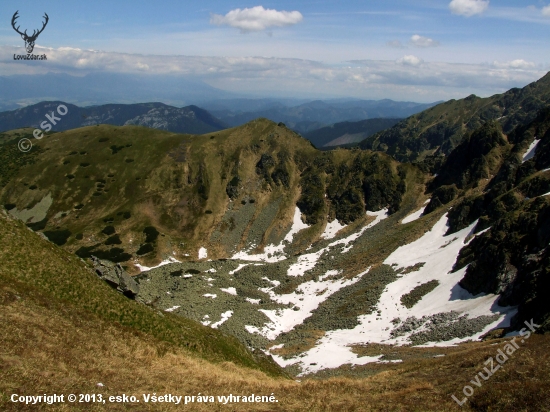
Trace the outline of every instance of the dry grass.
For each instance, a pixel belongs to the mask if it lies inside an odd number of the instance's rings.
[[[197,403],[187,406],[188,410],[291,411],[439,411],[460,409],[449,396],[455,393],[458,398],[462,389],[484,365],[484,361],[504,344],[490,345],[499,341],[465,345],[463,350],[453,349],[445,358],[429,359],[416,359],[366,379],[334,378],[326,380],[305,380],[301,383],[268,377],[261,372],[237,366],[231,363],[212,364],[181,349],[136,332],[92,317],[84,318],[73,308],[54,305],[36,295],[21,294],[17,287],[3,285],[0,321],[3,326],[0,330],[1,410],[12,411],[21,410],[20,405],[11,403],[8,396],[15,393],[28,395],[46,393],[101,393],[106,396],[118,394],[168,393],[183,395],[269,394],[274,393],[280,402],[274,404],[226,405]],[[543,411],[548,409],[550,338],[534,335],[471,399],[465,408],[479,410]],[[29,407],[28,410],[178,410],[183,406],[141,404],[132,406],[119,404],[99,405],[59,405],[55,408],[42,406]],[[96,386],[99,381],[105,385],[101,388]]]

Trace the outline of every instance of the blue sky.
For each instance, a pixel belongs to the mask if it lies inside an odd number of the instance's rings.
[[[550,34],[550,6],[550,1],[475,0],[299,1],[211,1],[193,2],[166,0],[141,2],[122,0],[85,2],[65,1],[3,0],[0,5],[0,74],[63,72],[80,75],[95,71],[135,72],[158,74],[192,75],[222,89],[267,95],[276,94],[292,97],[323,96],[346,96],[424,101],[463,97],[471,93],[484,96],[503,91],[514,86],[522,86],[541,77],[550,68],[548,39]],[[39,37],[35,53],[46,50],[48,57],[47,64],[14,62],[10,58],[14,52],[22,53],[23,42],[10,25],[11,17],[17,9],[20,15],[19,24],[30,31],[40,27],[44,11],[51,17],[48,27]]]

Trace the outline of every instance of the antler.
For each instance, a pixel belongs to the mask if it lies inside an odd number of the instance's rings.
[[[18,15],[18,11],[15,12],[12,18],[12,26],[16,32],[22,36],[27,36],[26,31],[26,29],[24,33],[23,34],[20,30],[19,32],[19,25],[17,28],[15,27],[16,21],[19,16]]]
[[[42,30],[41,28],[35,35],[33,31],[33,36],[31,37],[35,38],[42,32],[48,23],[49,19],[49,18],[46,12],[44,16],[45,22],[43,24]]]

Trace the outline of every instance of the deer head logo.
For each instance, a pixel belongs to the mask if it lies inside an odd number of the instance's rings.
[[[12,16],[12,26],[17,33],[21,35],[22,38],[25,42],[25,47],[28,54],[32,53],[34,48],[36,39],[46,26],[49,20],[49,16],[45,13],[44,17],[45,21],[43,23],[43,27],[39,30],[34,30],[32,35],[30,37],[27,33],[26,29],[23,33],[19,29],[20,26],[15,26],[18,15],[18,11]]]

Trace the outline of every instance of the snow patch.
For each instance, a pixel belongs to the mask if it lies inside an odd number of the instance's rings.
[[[250,264],[239,264],[237,268],[227,273],[230,275],[232,275],[240,270],[245,267],[249,265]]]
[[[211,327],[215,329],[216,329],[221,325],[227,321],[232,316],[233,312],[233,311],[229,310],[231,311],[227,311],[221,314],[221,319],[217,322],[212,324]]]
[[[261,300],[262,299],[254,299],[247,297],[246,296],[245,300],[252,304],[259,304]]]
[[[535,139],[531,144],[523,156],[522,163],[523,163],[529,160],[534,157],[536,149],[537,146],[540,141],[540,139]]]
[[[232,295],[237,296],[237,292],[235,287],[231,287],[227,288],[220,288],[220,290],[227,293]]]
[[[265,293],[269,294],[272,290],[273,289],[280,285],[280,282],[276,280],[270,280],[269,278],[265,277],[261,278],[271,283],[273,285],[272,287],[264,288],[259,288],[259,290]]]
[[[265,314],[271,321],[261,328],[250,326],[246,328],[260,334],[271,340],[275,339],[280,334],[291,330],[297,325],[301,324],[306,318],[310,317],[313,311],[330,296],[345,287],[352,285],[357,282],[368,272],[370,268],[350,279],[341,278],[336,280],[318,281],[313,280],[304,283],[297,287],[295,291],[289,294],[279,295],[272,291],[273,288],[264,288],[260,290],[270,295],[271,300],[284,305],[290,305],[290,308],[271,310],[266,310],[260,309],[259,311]],[[269,281],[273,283],[277,281]]]
[[[149,267],[141,265],[138,263],[134,263],[134,264],[140,271],[141,272],[148,271],[162,266],[173,263],[182,263],[176,259],[172,257],[168,258],[169,259],[164,260],[159,264],[157,266]]]
[[[203,247],[201,247],[198,252],[198,258],[201,259],[206,259],[207,257],[207,249]]]
[[[323,248],[317,252],[303,255],[299,256],[297,262],[289,266],[287,273],[288,276],[296,277],[297,276],[303,276],[305,272],[315,267],[316,263],[324,252],[325,252],[326,248]]]
[[[367,216],[373,216],[376,218],[370,223],[362,228],[357,232],[345,238],[336,241],[329,244],[329,247],[333,247],[342,244],[346,245],[342,251],[342,253],[347,253],[354,246],[349,244],[357,239],[367,230],[373,227],[381,221],[388,217],[387,211],[389,209],[385,208],[379,211],[375,212],[366,211]]]
[[[301,213],[300,209],[296,206],[295,211],[293,218],[293,223],[291,229],[287,234],[284,239],[286,241],[290,243],[291,243],[293,239],[295,234],[304,229],[307,229],[309,226],[302,221],[301,217]]]
[[[323,275],[319,276],[319,281],[322,281],[327,278],[330,277],[338,275],[342,271],[334,270],[329,270]]]
[[[346,227],[347,227],[347,225],[343,225],[336,219],[335,218],[332,222],[328,223],[327,224],[324,231],[321,235],[320,237],[323,239],[330,239],[334,238],[339,231]]]
[[[279,349],[283,348],[285,344],[283,343],[275,345],[274,345],[269,348],[269,350]]]
[[[425,206],[413,213],[404,218],[401,222],[403,224],[409,223],[416,220],[420,218],[424,212],[426,206]]]

